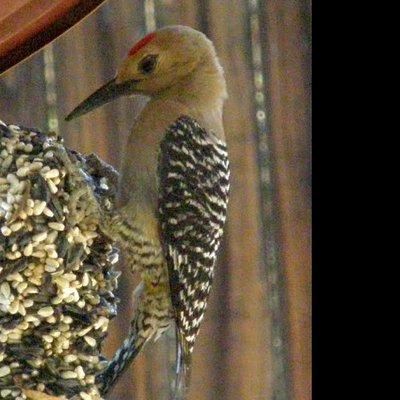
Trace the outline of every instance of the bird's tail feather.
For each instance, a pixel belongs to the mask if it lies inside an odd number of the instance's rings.
[[[121,347],[118,349],[113,358],[102,373],[97,376],[96,380],[100,389],[99,389],[101,396],[105,398],[113,388],[118,380],[136,357],[141,351],[148,340],[145,340],[139,336],[138,320],[140,319],[140,312],[137,308],[134,312],[135,317],[131,323],[131,326],[128,337],[124,341]],[[134,292],[134,300],[136,305],[140,305],[140,299],[144,291],[144,284],[140,283],[136,288]]]
[[[133,324],[128,338],[124,341],[123,345],[119,348],[114,357],[109,363],[104,371],[97,377],[97,381],[100,387],[100,393],[103,398],[111,391],[118,379],[140,352],[148,340],[139,340],[136,324]]]
[[[176,373],[174,391],[172,400],[184,400],[186,399],[191,376],[191,353],[187,342],[181,334],[177,328],[176,342],[177,346],[176,351]]]

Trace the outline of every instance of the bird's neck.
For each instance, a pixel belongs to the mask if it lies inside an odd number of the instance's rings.
[[[227,96],[225,78],[224,80],[223,71],[217,60],[209,58],[205,60],[190,74],[182,78],[172,86],[156,96],[160,99],[178,101],[193,109],[201,110],[206,108],[218,109],[222,113],[223,102]]]
[[[222,122],[223,103],[227,96],[226,84],[222,68],[216,59],[206,60],[200,65],[190,74],[177,82],[174,85],[153,97],[153,100],[159,100],[177,103],[182,105],[186,109],[190,110],[190,115],[199,121],[205,128],[213,130],[222,140],[224,137]]]

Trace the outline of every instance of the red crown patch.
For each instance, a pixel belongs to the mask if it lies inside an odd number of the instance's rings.
[[[154,39],[156,35],[155,33],[151,33],[147,35],[133,46],[129,52],[129,56],[131,56],[135,54],[141,49]]]

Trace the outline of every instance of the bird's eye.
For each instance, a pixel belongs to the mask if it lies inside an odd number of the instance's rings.
[[[149,74],[154,71],[155,68],[157,63],[157,56],[155,55],[148,55],[140,62],[138,67],[140,72],[141,72],[144,74]]]

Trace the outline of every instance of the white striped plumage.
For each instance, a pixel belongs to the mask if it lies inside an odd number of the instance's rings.
[[[213,277],[213,271],[226,214],[229,186],[229,165],[224,144],[220,141],[211,140],[211,133],[207,133],[193,118],[183,117],[171,126],[161,144],[159,169],[160,177],[160,210],[162,233],[169,272],[172,302],[175,312],[177,325],[183,339],[188,341],[188,348],[191,353],[204,314]]]

